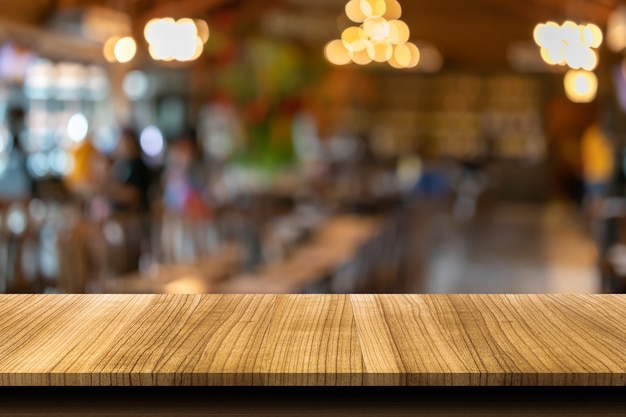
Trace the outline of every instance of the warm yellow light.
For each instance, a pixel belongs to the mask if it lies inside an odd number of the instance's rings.
[[[387,0],[386,3],[386,11],[383,15],[384,19],[391,20],[398,19],[401,17],[402,13],[402,9],[400,3],[396,0]]]
[[[175,47],[172,48],[171,52],[171,56],[178,61],[190,61],[196,53],[196,49],[197,29],[194,21],[186,18],[185,19],[181,19],[176,22],[175,39]]]
[[[146,25],[144,29],[144,36],[146,40],[150,44],[154,44],[161,43],[169,37],[171,33],[171,29],[175,23],[174,19],[170,18],[164,18],[160,19],[153,19],[149,21]]]
[[[362,49],[364,50],[356,51],[351,51],[350,54],[351,58],[353,62],[359,65],[366,65],[372,62],[372,58],[368,55],[367,49]]]
[[[408,65],[407,64],[407,68],[413,68],[417,66],[420,60],[420,52],[417,46],[411,42],[407,42],[405,45],[409,48],[411,55],[411,59]]]
[[[557,65],[557,61],[555,61],[547,48],[541,47],[540,50],[540,54],[543,61],[549,65]]]
[[[324,49],[324,53],[326,58],[331,64],[338,65],[345,65],[351,62],[351,58],[350,53],[341,40],[337,39],[331,41],[327,43]]]
[[[371,61],[382,62],[393,60],[390,65],[403,68],[407,66],[414,67],[419,61],[419,49],[415,46],[403,46],[398,53],[398,57],[394,56],[395,50],[394,45],[398,46],[406,43],[411,35],[408,25],[399,19],[402,14],[402,8],[398,0],[348,0],[345,6],[346,19],[356,23],[363,23],[359,26],[351,26],[343,30],[340,38],[343,48],[339,48],[337,42],[329,42],[325,47],[324,53],[330,62],[336,61],[341,66],[345,61],[344,48],[348,53],[351,60],[360,65],[365,65]],[[340,58],[334,59],[330,56],[334,53],[335,49],[340,52]]]
[[[120,38],[121,37],[113,36],[115,37],[110,37],[105,43],[103,47],[103,55],[107,62],[112,63],[118,62],[117,61],[114,51],[116,43]]]
[[[384,62],[388,61],[391,57],[393,53],[393,49],[392,45],[385,43],[373,43],[367,47],[367,53],[371,59],[376,62]]]
[[[564,55],[565,61],[568,66],[573,69],[579,69],[583,67],[586,63],[590,63],[593,58],[593,53],[590,48],[581,42],[577,42],[569,45],[564,50]]]
[[[549,45],[548,47],[542,48],[547,54],[548,59],[543,58],[545,62],[554,65],[565,65],[566,61],[565,60],[565,49],[563,46],[555,45]]]
[[[562,45],[563,41],[562,35],[561,28],[556,22],[550,21],[545,24],[539,24],[535,26],[533,33],[533,37],[538,46],[544,47],[550,49],[554,48],[557,45]]]
[[[365,20],[362,26],[365,33],[371,40],[380,42],[386,39],[390,32],[390,26],[386,19],[382,17],[370,17]]]
[[[341,39],[345,47],[350,51],[356,52],[364,50],[366,48],[366,44],[367,36],[362,28],[353,26],[346,29],[342,32]]]
[[[569,20],[564,22],[561,26],[560,33],[562,39],[569,44],[574,43],[580,41],[581,37],[581,33],[579,27],[575,22]]]
[[[345,7],[345,12],[348,18],[352,21],[356,23],[360,23],[364,21],[367,17],[361,12],[360,0],[350,0]]]
[[[121,63],[126,63],[133,59],[137,51],[137,47],[136,43],[132,37],[124,37],[117,40],[114,47],[114,55],[117,61]]]
[[[157,52],[154,44],[149,44],[148,49],[150,55],[152,59],[157,60],[158,60],[162,59],[160,55]]]
[[[540,23],[535,26],[535,27],[533,31],[533,38],[535,42],[540,47],[543,43],[543,36],[545,24]]]
[[[398,63],[393,54],[392,55],[388,61],[387,61],[389,65],[396,69],[402,69],[406,68],[399,63]]]
[[[171,48],[169,43],[161,42],[157,42],[159,43],[150,44],[149,49],[152,51],[151,54],[156,60],[172,60],[173,58],[170,52]]]
[[[597,78],[594,73],[583,70],[570,70],[565,74],[564,83],[565,93],[569,100],[576,103],[587,103],[593,101],[596,96],[598,83]]]
[[[620,5],[611,12],[607,21],[606,32],[606,38],[607,46],[614,52],[622,52],[626,46],[626,5]]]
[[[597,51],[592,50],[590,49],[584,63],[581,68],[588,71],[592,71],[598,66],[599,60]]]
[[[152,58],[156,60],[170,61],[174,59],[180,61],[188,61],[196,59],[200,56],[203,50],[203,44],[208,40],[209,34],[208,26],[205,21],[186,18],[175,21],[171,18],[166,18],[162,19],[154,19],[148,22],[144,30],[144,35],[149,44],[149,51]]]
[[[198,59],[201,55],[203,51],[204,47],[204,43],[201,38],[197,35],[196,40],[195,50],[193,55],[190,59],[190,61],[192,61]]]
[[[144,28],[144,37],[146,41],[150,43],[154,43],[156,38],[159,35],[157,34],[159,23],[161,19],[155,18],[147,22]]]
[[[196,19],[194,22],[196,27],[198,36],[200,39],[202,43],[206,43],[208,41],[210,34],[209,26],[208,26],[207,22],[201,19]]]
[[[396,45],[394,48],[393,56],[396,63],[406,69],[412,61],[411,50],[405,43],[400,45]]]
[[[389,33],[386,39],[389,43],[396,45],[401,44],[407,42],[410,36],[410,31],[407,24],[401,20],[392,20],[388,21],[389,29]]]
[[[194,38],[198,35],[197,27],[194,20],[188,18],[184,18],[176,21],[178,36],[185,40],[189,39]]]
[[[386,12],[387,7],[384,0],[360,0],[360,8],[362,13],[367,17],[372,17],[383,16]]]
[[[598,48],[602,43],[603,39],[603,35],[601,29],[597,25],[593,24],[587,24],[582,28],[584,42],[590,47],[594,48]]]

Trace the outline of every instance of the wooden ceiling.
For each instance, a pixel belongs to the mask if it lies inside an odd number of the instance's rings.
[[[474,67],[501,67],[506,65],[506,49],[511,42],[532,40],[532,31],[536,23],[552,20],[559,21],[568,19],[593,22],[604,28],[610,12],[625,1],[615,0],[526,0],[522,1],[506,0],[399,0],[403,7],[403,18],[411,29],[412,39],[431,42],[441,50],[448,65]],[[304,19],[321,18],[336,22],[347,0],[30,0],[26,1],[0,1],[0,18],[26,24],[44,26],[53,12],[95,5],[105,6],[126,12],[132,17],[136,32],[140,33],[144,25],[150,18],[167,16],[205,18],[211,21],[212,16],[225,11],[234,12],[233,16],[253,28],[255,22],[261,22],[265,14],[280,11]],[[318,46],[331,39],[339,36],[340,30],[326,24],[324,33],[309,41],[310,45]]]

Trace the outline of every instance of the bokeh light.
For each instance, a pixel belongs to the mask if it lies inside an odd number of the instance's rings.
[[[345,7],[345,12],[348,18],[352,21],[356,23],[360,23],[364,21],[367,17],[361,10],[360,4],[360,0],[349,0]]]
[[[402,8],[400,4],[397,0],[387,0],[386,3],[386,11],[383,16],[386,20],[398,19],[401,17],[402,13]]]
[[[134,70],[126,74],[123,80],[122,85],[123,90],[127,97],[132,100],[139,100],[145,98],[148,92],[149,86],[149,82],[148,78],[145,73],[139,70]]]
[[[587,103],[593,101],[596,96],[598,84],[597,78],[593,72],[582,70],[570,70],[565,74],[564,81],[565,93],[569,100],[576,103]]]
[[[407,24],[401,20],[392,20],[388,22],[390,27],[388,41],[395,45],[401,44],[407,42],[410,36],[410,31]]]
[[[26,229],[28,225],[27,213],[23,206],[19,203],[13,203],[9,208],[7,214],[7,218],[6,222],[9,230],[14,234],[19,234],[23,233]]]
[[[443,66],[444,61],[443,57],[441,53],[437,48],[430,44],[424,43],[419,43],[419,51],[420,55],[418,61],[419,61],[417,67],[421,72],[430,73],[435,73],[441,70]]]
[[[31,155],[27,157],[27,168],[33,177],[38,178],[42,178],[48,175],[50,170],[49,161],[46,155],[42,152],[38,152]]]
[[[97,150],[106,154],[113,152],[117,145],[119,141],[119,132],[115,127],[111,126],[101,126],[94,130],[93,143]]]
[[[386,43],[372,43],[367,49],[368,54],[373,61],[378,62],[386,62],[392,57],[393,53],[393,45]]]
[[[125,63],[131,61],[134,57],[137,51],[137,45],[135,41],[132,37],[127,36],[119,39],[115,43],[113,52],[116,60],[121,63]]]
[[[64,176],[70,173],[74,168],[74,161],[73,156],[64,150],[60,148],[56,148],[48,154],[48,164],[53,174]]]
[[[89,125],[86,117],[81,113],[76,113],[70,117],[66,128],[68,137],[75,143],[79,143],[83,141],[86,137],[89,129]]]
[[[404,68],[408,67],[411,61],[411,51],[409,47],[404,44],[395,46],[393,54],[395,61]]]
[[[352,61],[358,65],[366,65],[372,62],[373,60],[370,56],[366,49],[362,49],[364,50],[356,51],[351,51],[350,53]]]
[[[601,29],[597,25],[593,24],[587,24],[582,28],[584,42],[588,45],[593,48],[598,48],[602,43],[603,39],[603,35]]]
[[[360,0],[360,8],[363,14],[367,17],[377,17],[382,16],[386,13],[387,7],[385,0]]]
[[[533,38],[540,48],[539,52],[543,61],[549,65],[566,65],[572,69],[580,69],[591,70],[595,69],[598,64],[598,55],[596,49],[601,45],[603,38],[602,32],[598,26],[594,24],[578,25],[575,22],[567,20],[561,25],[551,21],[546,23],[541,23],[535,26],[533,33]]]
[[[609,16],[607,23],[606,36],[607,45],[613,52],[620,52],[626,48],[626,5],[621,5],[614,9]]]
[[[399,69],[410,68],[415,68],[420,61],[420,52],[416,44],[409,44],[410,32],[408,25],[400,19],[402,12],[402,8],[397,0],[349,0],[345,6],[346,17],[354,23],[362,23],[361,25],[345,27],[341,32],[340,41],[343,45],[339,45],[339,40],[333,40],[327,43],[324,48],[324,55],[331,64],[338,65],[346,65],[351,61],[358,65],[365,65],[374,62],[382,63],[387,62],[391,67]],[[439,58],[437,67],[441,67],[442,60]]]
[[[115,46],[118,41],[121,38],[117,36],[113,36],[108,39],[104,44],[103,49],[103,55],[106,61],[110,63],[114,63],[118,61],[117,60],[114,52]]]
[[[341,40],[346,48],[350,51],[354,52],[363,50],[366,48],[367,44],[366,45],[367,36],[363,29],[359,27],[349,27],[342,32],[341,36]]]
[[[124,230],[118,222],[114,220],[109,220],[104,223],[102,229],[103,235],[108,243],[112,245],[117,246],[121,245],[124,241]]]
[[[194,20],[197,29],[197,33],[198,37],[203,44],[207,42],[210,36],[210,30],[208,25],[206,21],[199,19]]]
[[[149,45],[148,49],[151,56],[154,60],[170,61],[174,60],[183,62],[195,60],[200,57],[203,51],[204,45],[208,40],[210,35],[209,27],[205,20],[183,18],[176,21],[172,18],[163,18],[161,19],[153,19],[148,22],[144,29],[144,36]]]
[[[417,46],[411,42],[407,42],[405,45],[409,48],[411,55],[411,59],[408,64],[406,68],[413,68],[417,66],[420,60],[421,55],[419,50]]]
[[[324,49],[324,53],[327,60],[331,63],[335,65],[345,65],[351,62],[350,53],[341,40],[336,39],[331,41],[327,43]]]
[[[156,126],[150,125],[143,129],[140,135],[140,145],[142,150],[147,156],[151,157],[155,157],[160,155],[164,150],[165,145],[163,135],[160,129]]]
[[[46,217],[47,212],[47,208],[45,203],[41,199],[37,198],[33,198],[28,205],[28,212],[30,216],[35,222],[40,223],[44,221]]]
[[[389,24],[385,18],[379,17],[370,17],[363,22],[363,29],[366,35],[372,40],[380,42],[384,40],[388,37],[390,30]]]

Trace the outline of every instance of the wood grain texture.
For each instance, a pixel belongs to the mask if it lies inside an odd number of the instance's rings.
[[[421,386],[626,386],[626,296],[620,295],[221,295],[0,295],[0,386],[293,386],[405,385]]]

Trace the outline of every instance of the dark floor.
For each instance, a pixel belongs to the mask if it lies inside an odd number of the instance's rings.
[[[539,204],[499,203],[485,211],[480,211],[476,218],[463,224],[456,222],[446,214],[440,214],[436,221],[436,241],[432,246],[427,267],[425,292],[432,293],[596,293],[600,291],[599,277],[595,267],[595,248],[585,228],[581,213],[573,206],[562,203]]]

